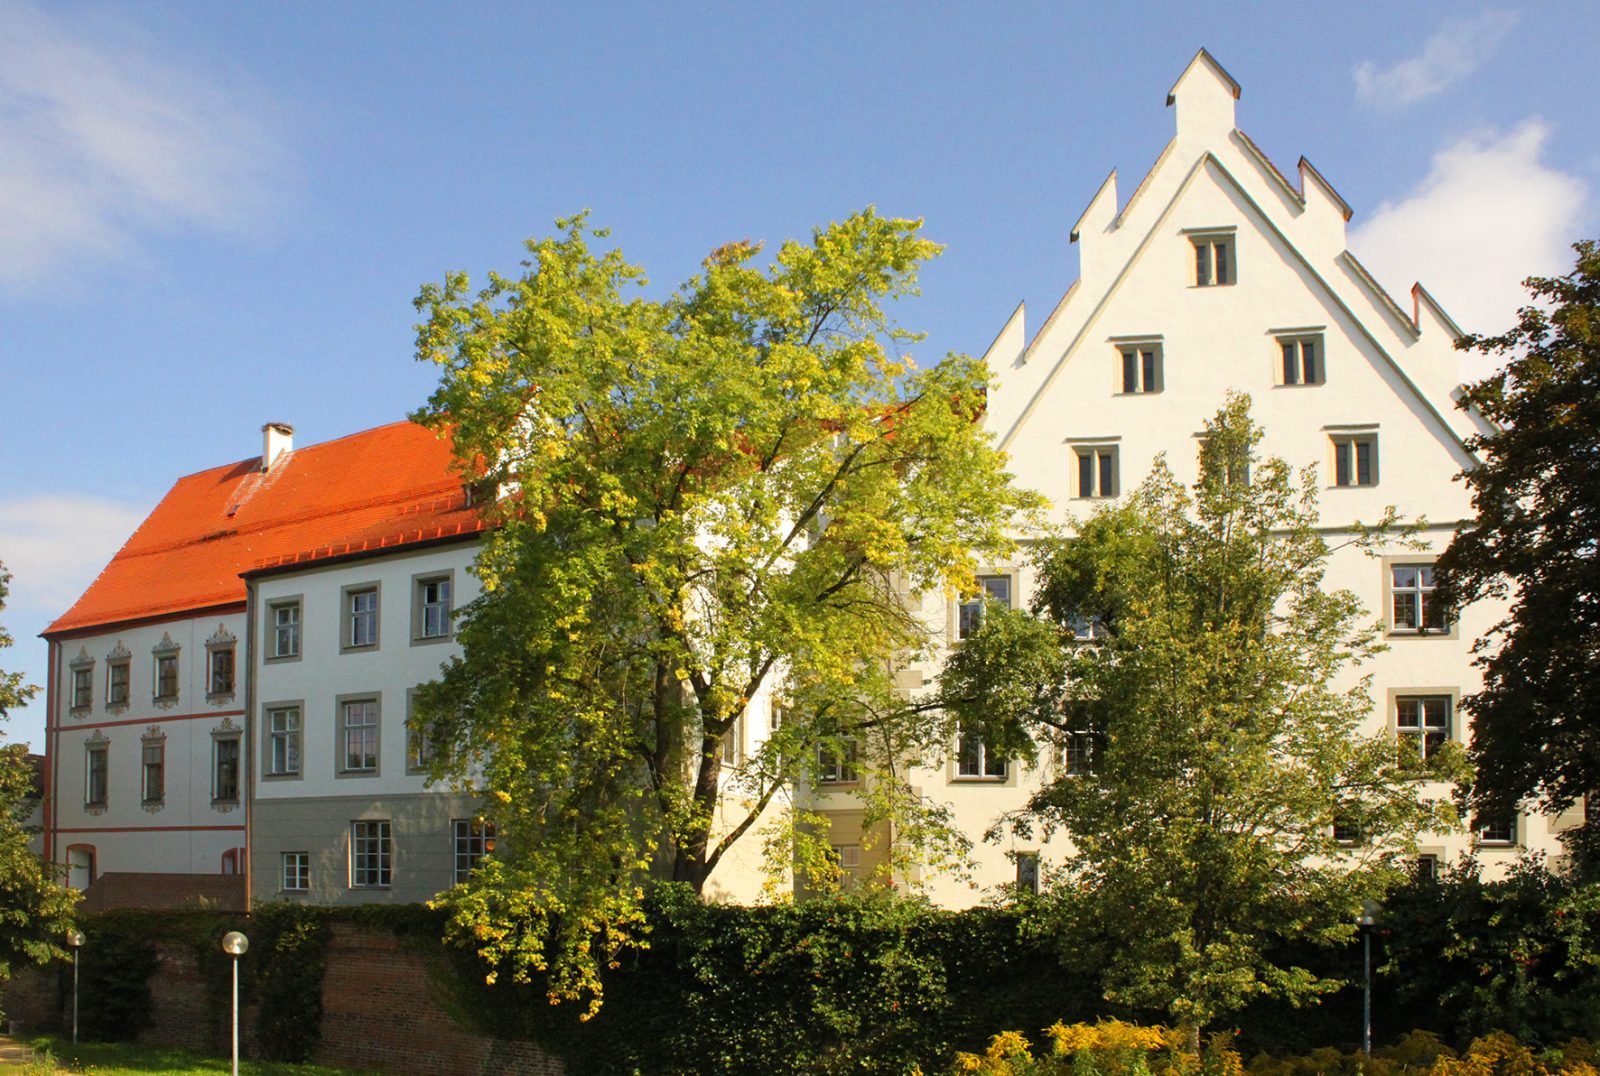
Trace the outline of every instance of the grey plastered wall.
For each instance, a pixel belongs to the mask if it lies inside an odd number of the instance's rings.
[[[258,799],[254,802],[252,842],[253,901],[296,901],[316,904],[411,903],[427,900],[453,884],[454,855],[452,820],[475,817],[481,806],[477,797],[442,791],[381,797],[354,796]],[[391,824],[393,855],[392,885],[385,888],[350,888],[349,863],[350,828],[353,821],[387,819]],[[309,853],[310,889],[304,892],[282,891],[281,855],[295,850]]]

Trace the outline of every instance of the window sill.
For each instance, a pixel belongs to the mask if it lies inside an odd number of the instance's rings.
[[[262,780],[268,782],[274,782],[288,780],[298,780],[302,778],[302,772],[298,771],[288,771],[280,773],[263,773]]]
[[[1010,774],[1000,776],[988,775],[973,775],[959,774],[952,777],[951,781],[955,783],[986,784],[1004,784],[1009,780]]]
[[[411,645],[415,646],[445,643],[453,641],[454,636],[449,633],[444,635],[426,636],[414,636],[411,640]]]

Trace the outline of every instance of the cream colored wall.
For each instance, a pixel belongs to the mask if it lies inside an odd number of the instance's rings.
[[[54,859],[66,863],[68,845],[94,845],[97,871],[219,874],[224,851],[245,845],[243,795],[237,804],[212,802],[213,734],[242,734],[245,618],[241,612],[168,621],[70,638],[57,644],[54,719],[62,729],[52,740],[51,776],[55,803]],[[220,633],[235,638],[235,691],[231,696],[207,697],[207,641]],[[142,803],[142,741],[153,730],[165,738],[165,795],[159,803]],[[98,736],[107,744],[108,797],[104,809],[86,806],[86,744]],[[176,700],[154,700],[154,649],[167,638],[178,646],[179,690]],[[130,678],[128,705],[114,708],[107,705],[107,656],[119,646],[129,652]],[[85,712],[72,711],[73,661],[82,655],[94,660],[92,702]]]

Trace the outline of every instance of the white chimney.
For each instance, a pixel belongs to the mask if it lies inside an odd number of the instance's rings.
[[[292,450],[293,446],[293,427],[287,424],[269,422],[262,427],[263,445],[261,468],[264,472],[270,470],[279,456]]]

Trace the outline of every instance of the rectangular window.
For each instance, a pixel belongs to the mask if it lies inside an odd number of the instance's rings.
[[[495,842],[495,828],[493,823],[475,819],[453,819],[454,881],[458,884],[465,882],[485,855],[493,851]]]
[[[213,800],[221,802],[237,802],[239,798],[240,741],[237,735],[214,739],[213,796]]]
[[[857,757],[857,745],[855,741],[848,741],[839,747],[823,744],[818,746],[818,759],[816,783],[823,784],[851,783],[857,780],[858,776],[855,764]]]
[[[155,672],[156,688],[154,697],[158,700],[170,700],[178,698],[178,659],[176,655],[164,654],[155,657]]]
[[[393,853],[390,822],[386,820],[353,822],[351,828],[350,865],[350,887],[389,887],[392,882],[392,863]]]
[[[982,736],[974,733],[963,733],[960,738],[958,749],[957,776],[962,778],[981,779],[1004,779],[1007,773],[1007,761],[990,749]]]
[[[304,851],[282,852],[281,863],[281,887],[284,891],[295,892],[305,892],[309,890],[309,853]]]
[[[416,584],[415,609],[415,637],[419,639],[437,639],[449,637],[451,628],[452,594],[452,580],[448,577],[419,579]]]
[[[1080,498],[1107,498],[1117,496],[1117,456],[1115,446],[1087,446],[1076,449],[1077,473],[1076,495]]]
[[[1350,846],[1359,845],[1364,838],[1360,827],[1352,823],[1344,821],[1335,821],[1333,828],[1333,835],[1336,842],[1341,845]]]
[[[164,797],[164,753],[165,741],[163,740],[145,741],[142,747],[142,803],[160,803]]]
[[[1148,394],[1161,392],[1163,386],[1162,351],[1157,345],[1151,344],[1128,345],[1119,349],[1121,364],[1121,392],[1125,394]]]
[[[1064,748],[1064,757],[1065,771],[1068,775],[1077,776],[1093,772],[1102,746],[1102,739],[1099,733],[1087,731],[1075,731],[1067,734],[1067,738]]]
[[[1351,487],[1372,486],[1377,484],[1377,441],[1375,435],[1336,435],[1331,438],[1334,457],[1334,484],[1338,487]]]
[[[296,705],[267,709],[267,775],[272,776],[299,775],[301,768],[301,710]]]
[[[1435,596],[1435,576],[1433,566],[1427,564],[1391,565],[1391,631],[1410,633],[1443,632],[1448,628],[1444,607]]]
[[[101,743],[90,743],[86,747],[85,805],[103,807],[108,803],[108,745]]]
[[[1452,700],[1450,696],[1401,696],[1396,698],[1396,725],[1399,741],[1403,748],[1416,753],[1416,757],[1427,758],[1432,756],[1450,739]]]
[[[125,706],[129,697],[131,661],[126,660],[108,663],[107,703],[111,706]]]
[[[1278,339],[1281,358],[1281,384],[1288,386],[1318,385],[1324,382],[1324,372],[1321,354],[1323,339],[1319,336],[1283,338]]]
[[[1440,867],[1438,856],[1433,854],[1421,854],[1415,862],[1415,877],[1420,881],[1433,882],[1438,880]]]
[[[724,734],[721,741],[721,757],[723,764],[731,766],[737,765],[742,755],[744,724],[742,716],[735,719],[733,724]]]
[[[341,717],[343,737],[342,770],[348,773],[375,773],[378,768],[379,726],[379,712],[377,699],[345,701],[341,706]]]
[[[1195,284],[1202,287],[1234,284],[1235,272],[1232,238],[1227,236],[1192,237],[1195,255]]]
[[[374,585],[344,591],[344,606],[343,645],[345,649],[363,649],[377,646],[379,638],[379,591]]]
[[[1486,819],[1482,817],[1477,818],[1476,832],[1479,843],[1483,845],[1506,846],[1515,845],[1517,837],[1517,821],[1515,815],[1508,817],[1498,817]]]
[[[74,668],[72,672],[72,710],[86,710],[90,708],[92,700],[92,682],[93,670],[92,666]]]
[[[1040,857],[1038,852],[1017,852],[1016,857],[1016,888],[1020,893],[1038,894],[1040,890]]]
[[[299,657],[301,641],[301,604],[297,601],[269,605],[271,624],[270,657],[275,660]]]
[[[208,656],[208,694],[213,696],[230,695],[234,693],[235,659],[235,650],[231,645],[210,650]]]
[[[958,638],[966,639],[981,625],[986,604],[991,601],[1009,608],[1011,604],[1011,580],[1009,576],[977,576],[978,593],[961,604],[958,610]]]
[[[1109,635],[1109,630],[1103,618],[1097,615],[1084,615],[1078,614],[1070,617],[1068,622],[1075,642],[1093,642],[1105,638]]]
[[[839,881],[842,886],[849,887],[857,880],[860,868],[860,844],[841,844],[830,846],[832,860],[839,873]]]

